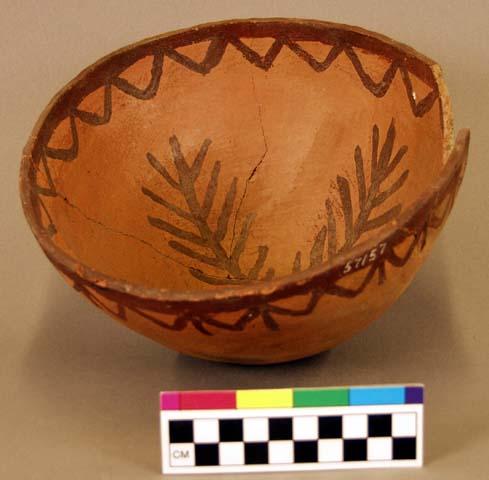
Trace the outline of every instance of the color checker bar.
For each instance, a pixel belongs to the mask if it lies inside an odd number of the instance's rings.
[[[164,392],[160,393],[160,410],[203,410],[226,409],[279,408],[321,407],[332,406],[382,405],[422,404],[424,395],[422,385],[412,385],[408,386],[389,386],[357,387],[294,389],[290,388],[278,389],[230,390]]]

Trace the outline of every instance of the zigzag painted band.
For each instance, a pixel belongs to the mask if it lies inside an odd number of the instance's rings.
[[[66,161],[72,161],[77,157],[79,144],[76,118],[87,124],[95,126],[106,124],[110,121],[112,113],[112,86],[139,100],[148,100],[154,97],[158,91],[163,71],[164,55],[194,72],[205,75],[219,64],[228,46],[231,45],[239,51],[248,62],[261,69],[266,70],[270,69],[283,47],[287,47],[318,73],[325,72],[343,52],[347,56],[365,88],[375,97],[383,97],[388,91],[398,71],[404,84],[408,100],[414,116],[421,117],[431,110],[439,95],[436,85],[425,97],[417,101],[410,75],[407,59],[394,59],[379,82],[375,82],[365,70],[352,45],[343,40],[333,43],[325,43],[333,47],[323,61],[319,61],[294,40],[283,36],[276,38],[266,54],[261,56],[238,38],[213,37],[203,60],[199,63],[168,46],[154,47],[153,62],[150,81],[146,87],[141,89],[132,84],[118,75],[107,79],[100,87],[104,86],[104,106],[102,114],[84,111],[73,105],[68,112],[72,141],[71,147],[65,148],[53,148],[48,146],[50,134],[41,148],[38,160],[46,171],[49,187],[38,187],[36,192],[40,195],[57,196],[45,158]],[[205,38],[200,41],[210,40]]]

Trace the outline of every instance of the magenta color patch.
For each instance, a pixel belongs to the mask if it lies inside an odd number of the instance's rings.
[[[235,391],[230,391],[223,390],[221,391],[195,391],[181,392],[180,397],[180,410],[203,409],[236,409],[236,395]]]
[[[160,410],[180,410],[180,392],[162,392],[160,395]]]

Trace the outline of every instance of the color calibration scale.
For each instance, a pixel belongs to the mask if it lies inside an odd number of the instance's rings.
[[[422,465],[423,439],[423,406],[424,390],[422,385],[390,386],[335,388],[161,392],[160,399],[162,458],[162,470],[164,474],[178,474],[323,470],[356,468],[417,467]]]

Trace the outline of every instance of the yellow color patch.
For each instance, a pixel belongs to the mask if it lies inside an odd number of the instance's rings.
[[[238,390],[236,393],[236,405],[238,409],[261,408],[289,408],[293,407],[293,389],[265,389],[263,390]]]

